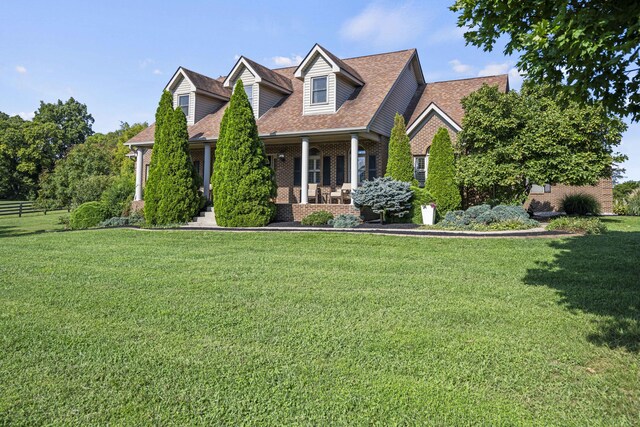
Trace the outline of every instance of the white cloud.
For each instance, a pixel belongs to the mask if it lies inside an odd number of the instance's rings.
[[[487,65],[479,71],[478,75],[479,77],[496,75],[500,74],[504,74],[508,72],[512,66],[512,62],[506,62],[502,63],[491,63]]]
[[[300,62],[304,59],[299,55],[293,55],[289,57],[283,56],[276,56],[272,58],[271,58],[274,64],[278,66],[285,67],[293,66],[296,65],[300,64]]]
[[[350,41],[369,42],[378,47],[400,46],[418,37],[423,31],[427,16],[420,7],[412,2],[406,2],[400,5],[394,4],[384,5],[380,3],[371,3],[358,15],[346,21],[341,27],[341,36]]]
[[[460,60],[456,59],[449,61],[449,63],[452,67],[453,71],[460,74],[468,74],[472,72],[473,71],[473,67],[472,66],[467,64],[463,64]]]
[[[20,112],[16,115],[18,115],[24,120],[31,120],[34,118],[35,114],[35,112]]]
[[[16,72],[18,72],[20,74],[25,74],[27,73],[27,69],[23,66],[21,65],[17,65],[15,68]]]
[[[152,73],[155,75],[160,75],[162,74],[161,70],[157,69],[154,69]]]
[[[516,68],[514,67],[509,70],[508,75],[509,73],[509,80],[510,88],[518,90],[522,85],[524,75]]]

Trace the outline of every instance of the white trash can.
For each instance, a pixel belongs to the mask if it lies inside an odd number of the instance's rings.
[[[431,204],[427,205],[421,205],[421,209],[423,222],[424,225],[434,225],[435,223],[435,217],[436,209],[435,204]]]

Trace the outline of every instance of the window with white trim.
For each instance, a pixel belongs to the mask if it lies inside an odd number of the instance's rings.
[[[425,156],[414,156],[414,177],[418,182],[420,187],[424,187],[426,182],[428,167],[430,147],[428,147]]]
[[[253,85],[245,85],[244,87],[245,93],[246,93],[249,100],[249,102],[253,109]]]
[[[357,164],[358,184],[359,185],[365,180],[367,180],[367,160],[366,151],[361,147],[359,147],[358,152]],[[351,164],[350,160],[351,156],[351,152],[349,150],[348,165],[348,173],[347,177],[349,183],[351,178]]]
[[[309,160],[308,183],[320,183],[321,177],[321,159],[320,152],[317,148],[312,148],[309,152]]]
[[[178,98],[178,105],[182,110],[186,117],[187,116],[189,115],[189,102],[190,96],[188,95],[180,95]]]
[[[311,87],[312,91],[311,96],[311,104],[320,104],[327,103],[327,92],[328,76],[321,76],[319,77],[312,77],[311,82]]]

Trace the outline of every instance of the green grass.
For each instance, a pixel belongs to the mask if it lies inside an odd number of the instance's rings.
[[[0,240],[0,425],[68,424],[81,425],[292,424],[319,425],[400,424],[465,425],[637,425],[640,420],[640,218],[607,218],[607,234],[559,239],[445,239],[323,233],[222,233],[198,231],[97,230],[29,235],[39,227],[20,219],[0,219],[5,231]],[[56,228],[52,222],[39,228]]]
[[[39,233],[47,231],[55,231],[64,229],[64,225],[58,223],[61,216],[67,216],[70,214],[65,210],[58,211],[49,211],[46,215],[42,212],[23,214],[21,218],[15,215],[0,216],[0,237],[12,236]]]

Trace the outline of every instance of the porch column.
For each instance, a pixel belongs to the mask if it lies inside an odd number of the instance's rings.
[[[138,147],[136,150],[136,176],[135,191],[135,195],[134,200],[139,201],[143,199],[143,188],[142,184],[143,172],[143,160],[145,149]]]
[[[300,204],[308,204],[308,191],[309,151],[309,137],[303,137],[302,140],[301,177],[301,197]]]
[[[351,134],[351,151],[350,166],[351,175],[350,179],[351,183],[351,189],[352,191],[356,189],[358,185],[358,160],[359,142],[357,134]],[[351,197],[351,204],[354,205],[353,197]]]
[[[210,182],[211,160],[211,143],[206,142],[208,143],[204,143],[204,169],[203,180],[204,196],[206,200],[210,200]]]

